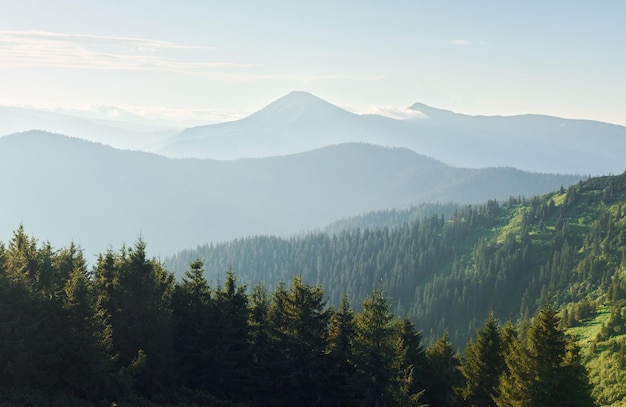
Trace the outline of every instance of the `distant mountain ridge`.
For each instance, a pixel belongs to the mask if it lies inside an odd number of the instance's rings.
[[[574,120],[540,115],[500,116],[470,116],[431,107],[421,103],[414,103],[409,109],[425,114],[425,119],[402,120],[376,115],[360,115],[349,112],[306,92],[291,92],[252,115],[236,121],[187,129],[172,138],[170,143],[157,152],[173,157],[187,157],[229,159],[283,155],[306,151],[330,145],[351,142],[361,142],[385,146],[404,147],[456,167],[481,168],[495,166],[504,166],[538,172],[587,174],[596,175],[623,172],[626,166],[626,127],[587,120]]]
[[[9,233],[22,222],[28,232],[59,245],[64,245],[73,240],[91,254],[110,246],[116,248],[140,235],[148,242],[150,251],[162,255],[208,242],[261,234],[288,235],[319,227],[341,218],[380,209],[404,207],[428,201],[471,203],[522,195],[531,196],[577,182],[581,178],[576,176],[527,173],[509,168],[463,169],[451,167],[403,148],[387,148],[364,144],[342,144],[298,154],[271,158],[228,161],[189,159],[172,159],[149,153],[119,150],[103,145],[44,132],[34,131],[0,137],[0,180],[6,196],[0,203],[0,226],[4,233],[0,240],[7,241]]]
[[[113,146],[117,148],[149,151],[157,149],[164,145],[167,139],[179,131],[174,129],[165,129],[161,126],[140,125],[123,121],[91,119],[65,114],[18,107],[0,106],[0,137],[10,134],[33,130],[39,130],[66,135]]]

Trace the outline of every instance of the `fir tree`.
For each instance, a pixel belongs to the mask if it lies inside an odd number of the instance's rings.
[[[398,343],[400,358],[401,391],[397,400],[399,406],[421,406],[421,399],[425,390],[425,378],[427,367],[427,362],[425,350],[423,345],[421,332],[416,331],[414,325],[406,318],[400,321],[397,329],[398,335]]]
[[[176,364],[182,384],[192,388],[205,388],[210,381],[209,366],[212,354],[209,343],[211,336],[214,309],[209,285],[204,276],[203,261],[195,260],[191,264],[180,283],[176,285],[172,298],[172,308],[174,328],[174,348],[176,356]]]
[[[428,362],[426,388],[424,395],[424,402],[430,405],[437,406],[450,406],[454,405],[455,399],[454,388],[457,387],[461,379],[459,371],[459,359],[449,339],[447,331],[431,346],[426,350],[426,357]]]
[[[460,367],[460,371],[465,380],[464,385],[458,389],[461,397],[467,405],[472,407],[489,406],[495,406],[495,400],[500,377],[504,369],[504,360],[499,327],[492,312],[490,312],[485,324],[477,333],[475,342],[470,342],[465,349]]]
[[[577,347],[566,339],[561,328],[561,320],[550,301],[536,313],[528,330],[526,347],[516,339],[506,346],[506,358],[507,368],[500,381],[499,394],[496,400],[499,407],[510,406],[594,406],[585,369],[581,366]]]
[[[279,391],[287,397],[283,400],[275,400],[275,404],[288,404],[309,405],[319,401],[325,394],[323,379],[328,360],[326,353],[330,312],[326,305],[323,289],[319,286],[312,286],[304,284],[301,277],[297,277],[292,280],[292,286],[287,291],[281,284],[275,291],[269,313],[271,332],[276,352],[283,358],[284,362],[281,367],[276,366],[276,385]]]
[[[354,314],[349,306],[348,297],[343,295],[339,308],[333,311],[330,319],[328,339],[329,368],[327,374],[325,375],[327,387],[330,393],[329,401],[329,405],[346,406],[356,406],[361,395],[361,389],[359,380],[357,379],[356,370],[352,363],[353,357],[352,343],[355,333],[355,327]]]
[[[393,316],[390,312],[390,304],[382,292],[375,289],[363,302],[361,312],[356,315],[356,334],[354,340],[354,361],[359,373],[365,377],[366,383],[363,406],[394,406],[401,390],[398,347],[396,346],[397,336]]]

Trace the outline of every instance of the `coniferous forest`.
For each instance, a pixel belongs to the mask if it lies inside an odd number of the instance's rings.
[[[0,246],[0,377],[3,406],[25,405],[266,406],[334,405],[341,406],[569,406],[618,405],[626,395],[623,387],[626,334],[626,175],[596,178],[542,197],[460,208],[447,219],[439,214],[377,229],[356,229],[329,236],[321,233],[290,239],[250,238],[231,243],[228,260],[215,284],[208,269],[223,259],[189,252],[163,262],[147,257],[145,242],[102,253],[91,268],[75,244],[58,250],[17,228],[9,242]],[[265,273],[264,283],[258,283],[245,271],[247,262],[260,257],[267,261],[254,263],[258,273]],[[193,254],[182,274],[174,275],[175,262]],[[210,246],[204,250],[227,250],[227,244]]]

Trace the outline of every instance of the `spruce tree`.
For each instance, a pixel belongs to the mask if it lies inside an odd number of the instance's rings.
[[[173,337],[177,371],[182,385],[192,388],[205,388],[210,381],[209,365],[213,354],[209,344],[211,338],[214,308],[209,285],[204,276],[203,262],[198,259],[190,263],[190,269],[186,271],[180,283],[176,285],[172,298],[172,307],[174,330]]]
[[[301,277],[295,277],[288,291],[281,284],[275,291],[269,311],[270,328],[275,351],[283,360],[282,366],[274,365],[275,384],[277,392],[283,394],[286,398],[279,400],[274,400],[273,404],[288,404],[309,405],[320,402],[327,393],[324,384],[323,376],[327,368],[329,359],[326,353],[328,334],[328,324],[330,316],[330,311],[327,307],[323,289],[319,286],[312,286],[304,284]]]
[[[356,332],[354,340],[354,362],[360,374],[364,376],[366,382],[363,406],[394,406],[401,392],[399,355],[397,344],[397,335],[394,323],[394,318],[390,311],[390,306],[388,300],[380,290],[374,290],[363,302],[361,312],[356,315]]]
[[[499,327],[492,312],[490,312],[485,324],[477,333],[475,342],[470,342],[464,352],[461,364],[459,369],[464,378],[464,385],[459,388],[459,393],[465,404],[472,407],[495,406],[495,400],[497,396],[497,390],[500,378],[505,366]]]
[[[565,338],[560,319],[551,302],[549,301],[535,315],[528,330],[526,345],[514,338],[505,346],[505,358],[507,367],[500,380],[499,393],[496,400],[498,407],[512,406],[536,406],[540,407],[591,406],[595,405],[591,396],[591,388],[584,368],[580,363],[579,350],[574,344]]]
[[[117,368],[128,378],[131,371],[136,373],[135,389],[141,393],[148,394],[163,388],[163,383],[172,383],[173,351],[171,320],[171,298],[174,286],[172,277],[157,260],[147,258],[145,243],[140,239],[131,249],[122,248],[119,254],[108,253],[100,258],[95,269],[98,291],[107,312],[112,329],[114,351],[118,354]]]
[[[252,374],[251,370],[252,364],[251,355],[249,322],[250,318],[250,310],[245,286],[237,286],[237,281],[233,272],[229,269],[223,288],[218,288],[215,298],[215,316],[211,338],[213,356],[211,366],[213,376],[209,387],[212,393],[222,398],[231,399],[241,399],[245,393],[241,390],[250,385]]]
[[[397,346],[399,347],[400,358],[401,392],[397,400],[398,404],[402,406],[421,406],[421,399],[423,395],[425,386],[425,378],[427,367],[427,362],[425,350],[422,341],[422,333],[415,330],[415,326],[407,318],[400,320],[397,328],[398,336]]]
[[[431,346],[426,350],[426,357],[428,362],[426,388],[424,395],[424,402],[430,405],[443,407],[454,405],[455,399],[454,388],[458,386],[461,378],[458,368],[459,364],[459,359],[449,339],[447,331]]]
[[[105,396],[112,396],[113,385],[112,380],[113,370],[116,358],[113,354],[112,334],[110,326],[107,322],[105,312],[98,304],[97,297],[93,283],[90,279],[86,264],[81,252],[72,245],[67,249],[62,251],[58,264],[68,268],[71,263],[72,268],[69,274],[69,278],[64,288],[65,300],[68,322],[68,328],[66,332],[68,342],[63,360],[64,369],[60,375],[62,385],[72,393],[88,399],[99,400]]]
[[[356,369],[352,363],[353,359],[353,355],[352,342],[354,338],[355,330],[354,314],[349,304],[347,295],[343,294],[340,305],[336,310],[333,310],[329,325],[328,343],[329,367],[328,371],[325,375],[325,379],[329,393],[329,405],[346,406],[356,406],[358,403],[361,387],[356,375]]]

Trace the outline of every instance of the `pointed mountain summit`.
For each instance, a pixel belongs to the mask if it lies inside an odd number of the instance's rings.
[[[242,119],[230,122],[195,127],[187,129],[176,136],[171,143],[159,151],[165,155],[177,158],[187,157],[202,158],[233,159],[257,157],[265,157],[291,154],[348,142],[362,142],[380,144],[368,137],[368,124],[362,120],[362,116],[349,112],[307,92],[293,91],[269,104],[260,110]]]
[[[469,115],[432,107],[422,103],[415,103],[408,109],[419,112],[431,119],[419,120],[404,120],[375,115],[361,115],[352,113],[306,92],[295,91],[281,97],[260,110],[243,119],[231,122],[190,128],[174,136],[168,145],[157,152],[170,157],[181,158],[186,157],[224,159],[257,158],[298,153],[337,144],[358,142],[393,147],[403,147],[453,166],[472,168],[497,167],[510,167],[533,172],[601,175],[623,172],[626,159],[626,127],[585,120],[575,120],[539,115],[495,116]]]
[[[334,116],[343,115],[349,116],[353,114],[307,92],[299,91],[293,91],[276,100],[259,111],[249,116],[243,120],[267,120],[280,121],[284,123],[306,118],[322,118],[327,119]]]
[[[437,108],[418,102],[407,108],[410,110],[420,112],[429,118],[448,118],[456,116],[463,116],[459,114],[452,111]]]

